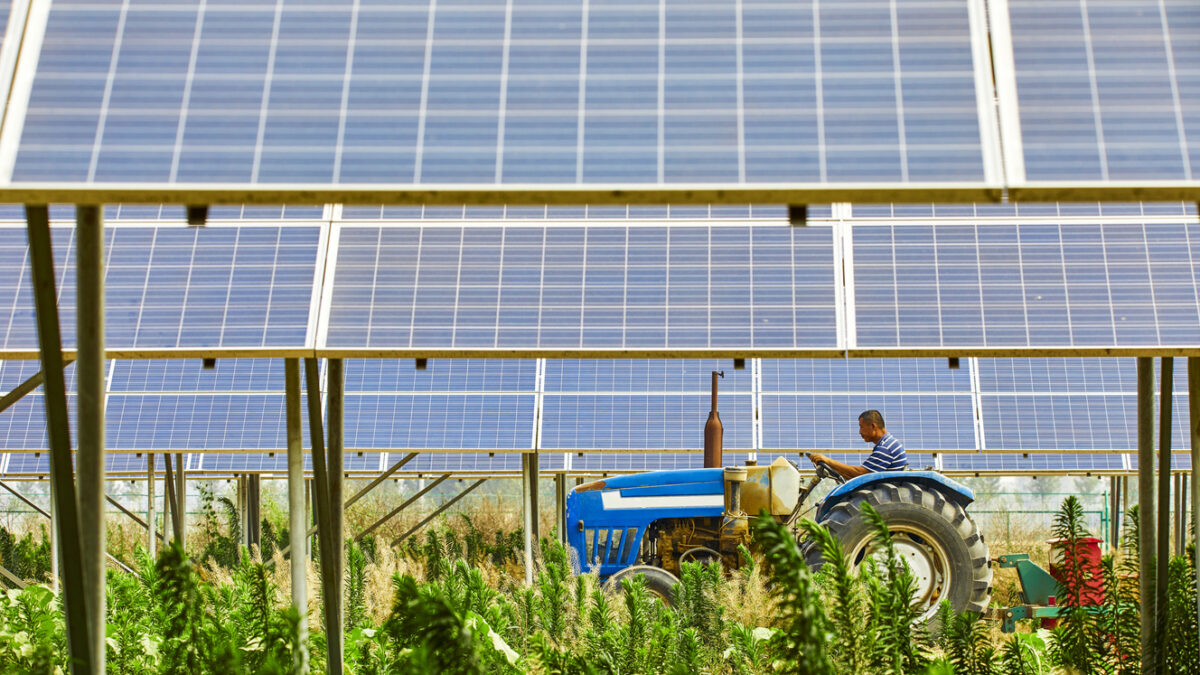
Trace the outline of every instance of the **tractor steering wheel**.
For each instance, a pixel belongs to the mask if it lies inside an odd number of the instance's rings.
[[[846,481],[842,475],[831,467],[826,463],[822,461],[814,461],[815,472],[817,477],[822,479],[827,478],[832,480],[837,484],[842,484]]]

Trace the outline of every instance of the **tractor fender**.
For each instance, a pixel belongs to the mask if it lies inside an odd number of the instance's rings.
[[[934,471],[887,471],[868,473],[854,478],[834,488],[818,507],[815,519],[820,523],[830,510],[858,489],[879,483],[894,482],[906,482],[921,485],[938,491],[945,495],[948,500],[964,508],[974,501],[974,493],[969,488]]]

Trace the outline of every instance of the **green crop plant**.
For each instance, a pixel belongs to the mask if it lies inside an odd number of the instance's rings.
[[[1082,539],[1090,536],[1083,524],[1083,508],[1076,496],[1067,496],[1056,516],[1052,530],[1054,537],[1061,542],[1063,555],[1060,580],[1057,591],[1057,603],[1061,607],[1059,624],[1052,635],[1050,649],[1052,659],[1059,665],[1086,675],[1101,671],[1100,657],[1104,650],[1106,638],[1099,630],[1098,613],[1088,605],[1087,596],[1093,587],[1086,561],[1080,550]]]
[[[770,579],[775,588],[775,601],[779,619],[779,631],[772,641],[783,670],[801,675],[831,675],[835,672],[827,648],[829,623],[811,573],[790,530],[764,514],[754,521],[754,530],[758,545],[763,553]]]

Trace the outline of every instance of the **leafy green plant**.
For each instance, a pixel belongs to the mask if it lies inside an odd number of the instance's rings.
[[[1081,549],[1081,540],[1090,536],[1083,524],[1084,517],[1082,505],[1075,496],[1067,496],[1056,516],[1053,528],[1054,535],[1061,543],[1063,556],[1060,568],[1061,577],[1057,592],[1057,603],[1061,607],[1059,624],[1053,633],[1051,641],[1051,655],[1055,662],[1064,667],[1073,669],[1085,675],[1096,672],[1101,668],[1100,657],[1104,649],[1104,638],[1100,632],[1096,612],[1089,607],[1088,596],[1096,587]]]
[[[771,641],[783,670],[804,675],[831,675],[835,671],[826,647],[829,623],[809,569],[791,532],[783,525],[765,514],[755,519],[753,526],[756,539],[765,559],[767,571],[775,590],[775,600],[779,618],[779,631]]]

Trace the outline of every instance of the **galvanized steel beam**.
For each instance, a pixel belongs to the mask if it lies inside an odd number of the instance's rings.
[[[1154,582],[1155,568],[1154,554],[1157,550],[1155,519],[1156,514],[1154,469],[1155,465],[1154,436],[1154,375],[1152,358],[1140,357],[1136,361],[1137,383],[1137,415],[1138,471],[1139,475],[1138,496],[1140,566],[1139,583],[1142,610],[1140,614],[1140,624],[1142,672],[1149,675],[1155,672],[1156,640],[1156,587]]]
[[[489,479],[484,478],[478,480],[460,493],[443,504],[413,527],[406,532],[395,539],[392,543],[393,546],[397,546],[410,536],[419,530],[429,522],[459,501],[484,483]]]
[[[1188,358],[1187,366],[1188,372],[1190,449],[1191,455],[1191,514],[1193,531],[1200,540],[1200,527],[1197,527],[1197,518],[1200,518],[1200,485],[1197,481],[1197,467],[1200,467],[1200,358]],[[1195,558],[1195,578],[1200,580],[1200,553]],[[1197,618],[1200,623],[1200,594],[1197,596]],[[1195,637],[1200,643],[1200,634]]]
[[[43,384],[48,442],[50,450],[50,479],[53,486],[53,508],[57,521],[56,542],[60,557],[68,647],[73,673],[96,673],[104,654],[93,654],[89,639],[87,598],[89,594],[82,555],[82,543],[73,465],[61,338],[57,305],[56,277],[50,232],[48,207],[44,205],[28,205],[26,214],[37,328],[44,380]]]
[[[1167,620],[1169,615],[1168,592],[1170,549],[1171,498],[1171,453],[1173,386],[1173,358],[1165,357],[1160,362],[1159,427],[1159,455],[1157,497],[1157,550],[1155,554],[1156,567],[1155,584],[1156,591],[1154,607],[1155,613],[1156,657],[1161,660],[1166,653]]]
[[[345,568],[344,507],[344,445],[343,430],[344,408],[344,372],[342,359],[331,359],[327,361],[326,385],[327,392],[326,405],[327,429],[327,469],[330,536],[333,547],[333,558],[322,558],[323,566],[327,559],[332,564],[340,591],[326,602],[332,601],[338,623],[337,634],[339,641],[344,633],[343,595],[341,591]],[[337,654],[341,653],[340,641]]]
[[[306,359],[305,363],[310,439],[312,445],[313,489],[316,505],[322,586],[322,603],[324,611],[327,652],[327,672],[331,675],[339,675],[343,672],[341,627],[342,621],[339,610],[341,605],[342,581],[337,575],[340,547],[333,537],[332,509],[330,499],[322,414],[319,365],[317,359]]]
[[[105,573],[104,555],[106,550],[105,417],[106,373],[104,313],[104,224],[101,206],[94,204],[76,205],[76,336],[77,350],[76,371],[78,440],[75,466],[80,517],[80,526],[91,648],[94,661],[93,672],[101,674],[105,672]]]
[[[354,537],[357,542],[400,513],[417,500],[451,477],[451,474],[447,473],[440,476],[432,482],[419,490],[400,505],[387,514],[380,518]]]
[[[303,532],[307,525],[307,500],[303,458],[300,371],[298,358],[285,359],[285,400],[287,444],[289,531],[293,533]],[[292,604],[300,616],[298,632],[301,647],[295,655],[294,671],[301,674],[308,672],[308,654],[305,646],[308,630],[307,559],[302,553],[292,557],[290,563]],[[293,536],[293,541],[302,552],[307,546],[307,537]]]

